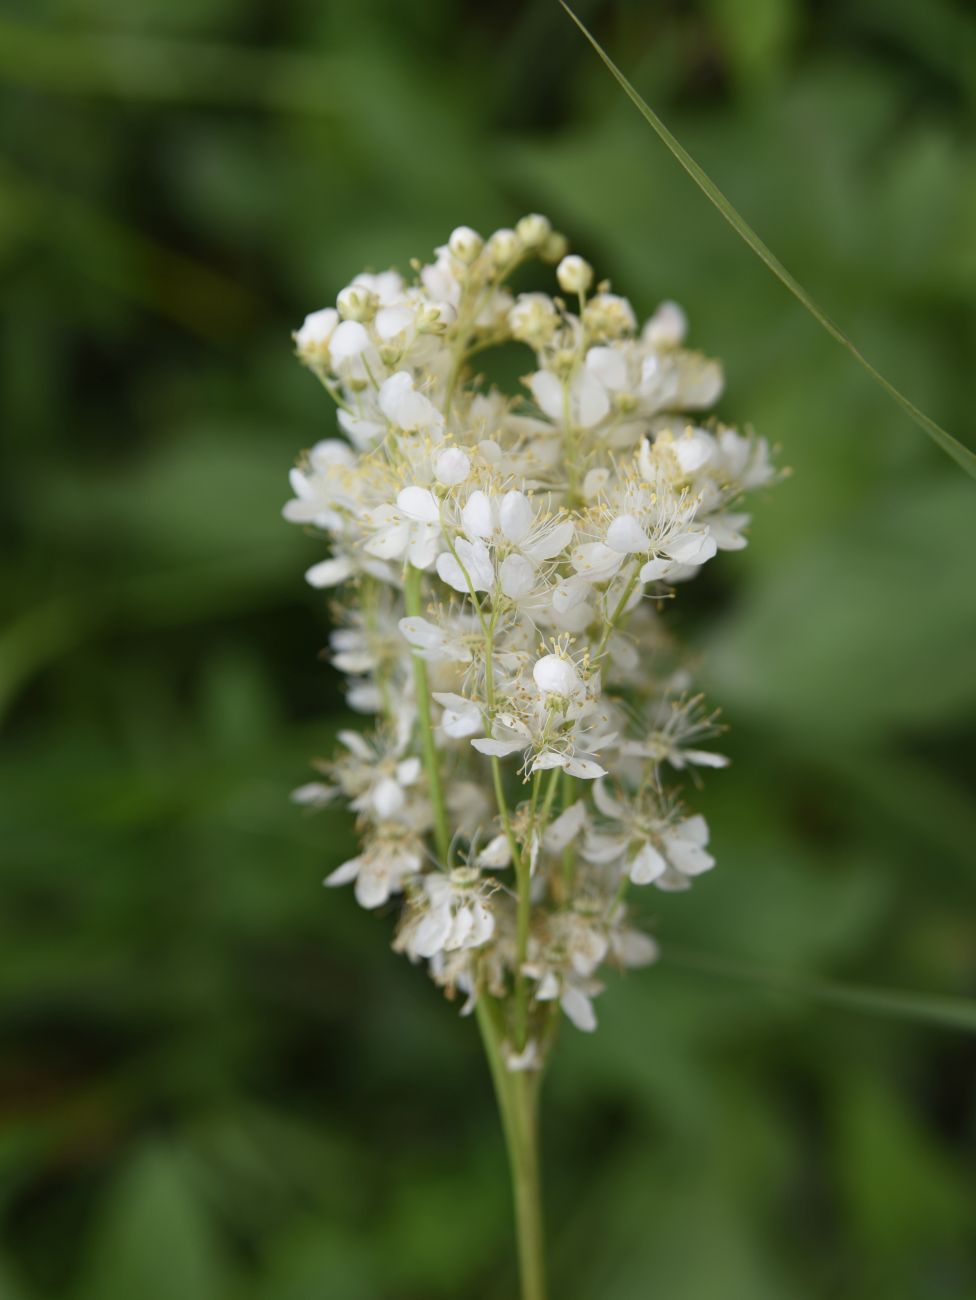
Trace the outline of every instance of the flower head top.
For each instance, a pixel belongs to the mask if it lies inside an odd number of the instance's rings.
[[[362,850],[330,874],[327,884],[352,883],[364,907],[404,898],[395,948],[427,967],[446,993],[498,1000],[507,1026],[510,1068],[536,1068],[544,1058],[559,1007],[579,1028],[592,1029],[600,967],[646,965],[657,949],[628,919],[628,905],[644,885],[679,891],[714,866],[705,819],[685,808],[677,782],[728,762],[708,745],[718,730],[675,654],[660,601],[721,554],[747,545],[744,495],[776,479],[766,441],[705,418],[725,382],[719,363],[687,347],[688,321],[676,303],[663,301],[642,325],[627,299],[611,291],[542,216],[533,214],[486,237],[459,226],[411,280],[394,271],[358,275],[294,334],[296,352],[334,400],[341,437],[317,442],[293,471],[285,517],[325,537],[331,549],[306,571],[310,584],[333,592],[332,663],[347,676],[350,707],[376,718],[372,734],[340,732],[342,751],[295,799],[314,808],[342,799],[357,814]],[[530,365],[519,393],[505,394],[480,380],[471,364],[486,348],[514,342],[525,347]],[[557,292],[511,292],[511,273],[532,260],[555,264]]]

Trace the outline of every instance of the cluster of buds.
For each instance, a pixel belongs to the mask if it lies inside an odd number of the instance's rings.
[[[342,732],[343,752],[294,797],[314,807],[342,798],[357,814],[362,851],[329,875],[326,884],[352,883],[364,908],[400,900],[396,947],[470,1008],[482,997],[498,1000],[511,1069],[538,1067],[562,1013],[582,1030],[592,1030],[601,968],[651,963],[656,946],[628,921],[628,894],[635,889],[681,890],[713,866],[706,820],[688,810],[677,787],[690,768],[722,767],[726,760],[707,746],[719,729],[697,695],[661,614],[668,598],[719,552],[746,546],[742,495],[775,479],[766,441],[704,418],[724,386],[719,364],[685,347],[687,321],[677,304],[663,302],[641,329],[630,303],[610,290],[541,215],[485,238],[462,226],[409,281],[395,271],[358,275],[330,307],[310,314],[295,335],[297,353],[334,399],[343,438],[320,441],[293,468],[285,517],[326,537],[331,551],[305,575],[313,587],[335,589],[332,661],[346,676],[349,707],[373,719],[369,734]],[[515,341],[529,347],[535,361],[520,396],[502,393],[476,376],[471,362],[488,347]],[[555,264],[560,296],[511,290],[511,274],[532,259]]]

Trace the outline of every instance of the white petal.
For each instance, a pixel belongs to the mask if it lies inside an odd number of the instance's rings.
[[[470,908],[462,905],[456,912],[449,936],[445,944],[445,949],[453,950],[464,946],[474,925],[474,918]]]
[[[381,411],[390,423],[404,430],[440,430],[443,426],[443,417],[426,397],[415,391],[413,379],[409,372],[401,371],[387,379],[380,388],[378,401]]]
[[[423,525],[414,525],[414,531],[407,549],[407,558],[416,569],[427,570],[433,562],[438,552],[439,538],[439,529],[433,525],[425,524]]]
[[[537,405],[552,421],[561,422],[563,415],[563,385],[555,375],[548,371],[538,371],[529,378],[528,385]]]
[[[709,751],[691,750],[684,750],[679,752],[685,762],[717,769],[727,767],[730,762],[729,758],[723,755]]]
[[[510,554],[502,563],[499,570],[500,585],[504,595],[511,599],[520,599],[531,592],[535,583],[535,569],[532,563],[522,555]]]
[[[494,569],[488,549],[482,541],[478,540],[472,542],[462,538],[457,541],[455,549],[457,557],[467,574],[475,591],[490,591],[494,585]]]
[[[404,807],[406,801],[404,792],[399,783],[391,777],[387,777],[378,782],[372,792],[372,804],[378,818],[384,820],[391,818]]]
[[[529,555],[535,560],[544,560],[553,558],[571,544],[575,530],[575,526],[572,520],[567,519],[553,527],[542,535],[540,539],[525,547],[525,553]]]
[[[472,702],[462,701],[461,707],[445,707],[441,720],[441,725],[446,735],[456,739],[466,738],[473,735],[482,729],[482,715],[480,706]]]
[[[667,863],[660,853],[649,843],[645,843],[629,864],[628,873],[632,882],[637,885],[645,885],[656,879],[664,873],[667,867]]]
[[[398,625],[400,631],[411,645],[418,649],[432,649],[442,646],[446,640],[445,635],[441,629],[419,616],[410,616],[400,620]]]
[[[697,430],[685,434],[675,440],[671,448],[684,474],[692,474],[704,465],[711,457],[716,448],[714,440],[706,432]]]
[[[651,560],[644,564],[640,571],[640,581],[645,583],[665,578],[675,568],[673,560],[658,557]]]
[[[421,762],[418,757],[414,756],[398,762],[396,769],[396,776],[399,783],[404,786],[413,785],[417,780],[421,771]]]
[[[584,428],[590,428],[597,424],[610,412],[610,402],[606,390],[601,382],[589,371],[583,370],[577,376],[572,385],[576,422]]]
[[[552,607],[558,614],[563,614],[583,603],[587,600],[591,589],[589,583],[580,578],[568,578],[562,580],[553,591],[552,598]]]
[[[570,844],[578,835],[586,820],[586,810],[583,801],[579,800],[564,810],[548,827],[544,836],[545,848],[551,852],[560,852]]]
[[[461,567],[456,558],[448,552],[442,552],[437,556],[436,567],[439,578],[455,591],[465,594],[469,591],[467,580]]]
[[[612,796],[606,784],[602,781],[594,787],[593,793],[594,801],[599,811],[609,819],[618,820],[624,817],[626,810],[624,804]]]
[[[566,761],[565,770],[569,775],[588,780],[594,780],[607,774],[607,770],[595,761],[574,756]]]
[[[598,1026],[591,1002],[582,992],[575,988],[569,988],[564,991],[560,1000],[562,1009],[573,1024],[580,1030],[584,1032],[593,1032]]]
[[[642,335],[644,341],[657,348],[672,348],[680,346],[686,336],[688,325],[687,318],[681,307],[672,301],[666,300],[660,304],[654,314],[645,324]]]
[[[476,857],[476,866],[484,868],[504,868],[511,864],[511,848],[507,836],[503,833],[494,837]]]
[[[329,344],[329,354],[333,364],[339,364],[362,353],[370,344],[368,332],[362,324],[355,321],[347,320],[341,322],[333,331]]]
[[[476,901],[472,906],[473,925],[467,940],[467,947],[480,946],[489,940],[494,933],[495,923],[493,914],[480,902]]]
[[[299,351],[327,343],[340,320],[336,308],[325,308],[306,315],[300,328],[295,334],[295,342]]]
[[[429,910],[418,924],[413,937],[412,947],[419,957],[431,958],[444,947],[450,934],[452,923],[450,909],[446,907],[440,907]]]
[[[650,549],[650,540],[635,516],[630,513],[618,517],[610,524],[606,536],[606,544],[611,550],[625,554],[644,553]]]
[[[356,879],[363,861],[362,857],[355,857],[342,864],[325,878],[324,884],[331,887],[342,885],[350,882]]]
[[[628,839],[627,835],[608,835],[592,832],[586,836],[583,848],[583,854],[588,861],[597,865],[606,865],[614,862],[621,857],[626,850]]]
[[[652,964],[657,958],[659,954],[658,946],[651,937],[636,929],[628,928],[617,934],[614,946],[618,957],[627,967],[636,968]]]
[[[505,494],[499,508],[499,526],[507,539],[516,543],[522,541],[531,529],[534,517],[533,509],[529,500],[524,493],[512,490]]]
[[[326,588],[338,585],[347,579],[353,571],[354,567],[352,561],[347,557],[336,557],[319,562],[307,570],[305,574],[306,581],[315,588]]]
[[[489,756],[504,757],[524,748],[523,744],[519,741],[501,741],[489,738],[473,739],[471,744],[478,751]]]
[[[380,309],[375,316],[374,323],[377,335],[384,340],[392,339],[408,330],[415,322],[415,313],[411,308],[404,306],[393,306]]]
[[[618,349],[610,347],[591,347],[587,353],[585,363],[587,370],[598,379],[607,388],[613,391],[622,391],[628,386],[628,377],[626,359]]]
[[[405,521],[385,528],[369,540],[363,548],[366,552],[381,559],[391,559],[400,557],[406,549],[410,540],[410,525]]]
[[[621,554],[600,543],[587,543],[576,548],[572,555],[572,563],[580,575],[595,583],[604,581],[616,573],[623,561]]]
[[[700,565],[717,554],[717,544],[707,531],[679,534],[661,545],[661,549],[677,563],[695,565]]]
[[[383,905],[389,898],[392,888],[392,883],[388,863],[365,860],[356,880],[355,896],[361,906],[368,909]]]
[[[397,497],[397,505],[401,512],[413,521],[428,523],[438,523],[440,518],[438,504],[436,499],[429,489],[413,486],[409,486],[400,491]]]
[[[472,492],[462,511],[462,526],[469,537],[486,538],[491,536],[493,529],[493,524],[490,500],[482,490]]]

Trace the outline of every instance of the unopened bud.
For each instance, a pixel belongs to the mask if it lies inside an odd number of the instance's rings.
[[[549,219],[540,214],[529,214],[519,220],[516,226],[516,233],[526,246],[535,249],[542,245],[551,233],[552,228]]]
[[[563,258],[557,268],[557,279],[561,289],[568,294],[576,294],[585,293],[593,281],[593,270],[589,263],[577,255],[572,254]]]
[[[505,266],[516,260],[522,250],[522,241],[515,231],[507,228],[502,228],[494,232],[487,241],[486,250],[493,265],[497,267]]]
[[[478,256],[484,246],[484,241],[480,234],[469,227],[462,226],[455,229],[449,237],[448,246],[453,256],[466,265],[472,263]]]
[[[557,263],[567,254],[569,247],[569,241],[565,235],[555,231],[550,233],[544,242],[540,251],[540,259],[549,264]]]

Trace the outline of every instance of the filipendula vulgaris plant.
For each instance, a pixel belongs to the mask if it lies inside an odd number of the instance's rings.
[[[344,800],[357,816],[361,851],[328,875],[326,885],[350,884],[363,908],[400,901],[395,946],[478,1021],[491,1069],[511,1161],[523,1300],[542,1300],[545,1291],[537,1142],[538,1083],[563,1015],[585,1033],[595,1029],[601,969],[645,966],[656,959],[655,942],[629,923],[628,896],[635,889],[683,890],[714,865],[706,821],[684,804],[679,784],[689,768],[719,768],[727,761],[706,746],[717,732],[667,631],[666,600],[718,553],[746,545],[741,497],[775,478],[766,441],[702,417],[723,391],[720,364],[684,347],[687,322],[679,306],[665,301],[640,329],[629,301],[594,283],[592,269],[540,215],[531,215],[487,238],[461,226],[409,282],[396,271],[359,275],[339,293],[336,306],[312,312],[294,336],[298,355],[334,400],[343,437],[321,441],[299,459],[284,517],[323,535],[331,552],[305,574],[312,586],[335,591],[331,662],[347,677],[348,704],[367,719],[365,730],[340,732],[341,752],[293,796],[313,808]],[[484,349],[513,341],[525,345],[532,369],[521,395],[506,394],[480,381],[471,364]],[[507,289],[510,273],[533,257],[555,267],[560,296]]]

